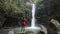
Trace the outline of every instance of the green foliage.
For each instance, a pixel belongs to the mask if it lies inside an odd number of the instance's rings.
[[[2,18],[3,19],[1,23],[4,22],[4,21],[6,19],[5,16],[7,16],[7,17],[17,18],[17,19],[20,19],[21,18],[22,19],[22,18],[26,18],[28,20],[30,19],[31,16],[31,13],[29,13],[31,9],[31,6],[29,6],[28,7],[25,5],[25,0],[0,0],[0,16],[1,16],[0,22]],[[28,8],[26,9],[26,8]],[[29,9],[27,10],[27,9]],[[26,1],[27,2],[27,1]],[[2,17],[3,17],[3,18]]]
[[[5,12],[9,16],[14,16],[14,14],[23,13],[24,12],[24,6],[20,6],[18,7],[17,2],[16,1],[18,1],[18,0],[13,1],[13,0],[5,0],[4,2],[3,0],[0,0],[0,6]],[[21,3],[21,5],[24,5]],[[23,2],[23,1],[22,1]]]
[[[33,0],[34,3],[38,3],[39,0]]]

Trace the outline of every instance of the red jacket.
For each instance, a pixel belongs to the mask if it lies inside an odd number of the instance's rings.
[[[26,20],[22,20],[21,23],[22,21],[22,26],[25,27],[26,25]]]

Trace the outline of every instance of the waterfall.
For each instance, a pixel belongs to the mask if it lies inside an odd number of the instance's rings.
[[[36,9],[34,2],[32,5],[32,16],[31,27],[35,27],[35,7]]]
[[[40,27],[36,27],[35,24],[35,19],[36,21],[35,16],[35,12],[36,4],[34,3],[30,4],[32,5],[32,17],[31,21],[32,19],[31,23],[31,27],[27,27],[24,29],[40,29],[38,30],[42,29]]]
[[[36,27],[35,24],[35,19],[36,21],[35,17],[35,13],[36,5],[35,3],[32,3],[32,16],[31,27],[29,28],[34,29],[42,29],[40,27]]]

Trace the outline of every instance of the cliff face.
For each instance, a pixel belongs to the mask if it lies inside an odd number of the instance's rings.
[[[60,9],[59,5],[60,6],[59,4],[60,4],[59,2],[60,2],[59,0],[45,0],[45,1],[40,2],[37,4],[37,8],[36,9],[38,9],[36,10],[36,15],[35,15],[37,20],[37,24],[41,24],[48,28],[49,31],[48,32],[50,31],[51,34],[53,34],[54,33],[55,34],[55,32],[57,32],[57,27],[55,26],[56,25],[49,21],[53,18],[54,19],[58,20],[58,22],[60,22],[60,19],[59,18],[60,18],[60,10],[59,10]],[[41,6],[41,5],[43,5]],[[49,25],[49,24],[51,24]],[[53,28],[52,27],[53,26]],[[52,29],[50,30],[50,29]],[[51,31],[52,30],[52,32]],[[56,22],[55,22],[56,23]],[[55,29],[56,29],[56,30]],[[52,32],[53,32],[53,33]]]

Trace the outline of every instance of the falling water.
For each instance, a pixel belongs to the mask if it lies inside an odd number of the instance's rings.
[[[35,7],[36,9],[34,2],[32,5],[32,18],[31,27],[35,27]]]

